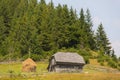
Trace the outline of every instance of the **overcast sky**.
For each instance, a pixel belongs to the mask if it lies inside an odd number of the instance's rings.
[[[88,7],[90,11],[92,16],[92,20],[94,25],[94,29],[96,29],[101,22],[102,22],[106,33],[111,43],[111,44],[115,51],[115,54],[118,56],[120,56],[120,0],[52,0],[54,4],[56,6],[59,4],[57,3],[63,4],[61,5],[66,4],[67,4],[70,9],[71,6],[78,11],[76,12],[79,13],[81,8],[83,8],[85,11]],[[48,4],[51,0],[46,0],[46,1]]]

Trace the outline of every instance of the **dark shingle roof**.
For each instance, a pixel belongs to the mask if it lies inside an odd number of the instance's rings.
[[[53,55],[57,63],[58,62],[64,62],[71,63],[75,63],[82,64],[80,63],[85,64],[85,62],[83,58],[83,57],[76,53],[66,52],[57,52],[57,53]]]

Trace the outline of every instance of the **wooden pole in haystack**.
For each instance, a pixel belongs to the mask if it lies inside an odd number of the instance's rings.
[[[29,59],[31,56],[31,49],[29,48],[28,54],[29,52]]]

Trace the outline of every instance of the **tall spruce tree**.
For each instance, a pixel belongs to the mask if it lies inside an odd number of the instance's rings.
[[[87,9],[85,17],[86,23],[86,30],[87,40],[87,44],[88,48],[92,49],[93,51],[95,48],[95,42],[94,33],[92,29],[93,26],[91,16],[89,9]]]
[[[8,50],[7,51],[8,47],[6,44],[6,42],[8,39],[6,38],[10,36],[10,31],[12,27],[12,23],[14,23],[12,21],[14,13],[18,4],[19,4],[19,0],[1,0],[0,5],[0,16],[1,20],[0,18],[1,25],[1,27],[0,25],[2,32],[1,30],[2,35],[1,33],[2,38],[1,36],[2,40],[1,38],[2,42],[1,48],[2,46],[1,50],[2,48],[2,52],[0,53],[4,54],[8,54],[10,52],[7,52]]]
[[[69,14],[70,20],[70,24],[69,22],[70,25],[75,24],[75,23],[77,19],[77,15],[75,11],[74,11],[72,7],[71,6]]]
[[[79,28],[80,36],[80,42],[81,48],[89,48],[88,40],[90,40],[88,38],[90,33],[89,33],[91,29],[90,28],[87,24],[86,19],[85,21],[85,16],[84,11],[85,10],[81,9],[79,21],[80,21],[80,30]]]
[[[98,26],[98,27],[96,35],[97,51],[98,50],[104,53],[101,54],[106,54],[110,55],[111,49],[110,43],[104,30],[102,23]]]
[[[81,9],[80,13],[79,24],[80,28],[79,26],[79,32],[78,30],[80,37],[79,36],[80,44],[80,48],[85,48],[85,40],[86,42],[85,37],[85,30],[84,32],[85,24],[85,17],[83,9]]]

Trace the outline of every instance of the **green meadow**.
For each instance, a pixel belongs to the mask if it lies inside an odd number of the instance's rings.
[[[120,80],[120,74],[118,70],[112,69],[110,68],[97,65],[93,65],[89,64],[85,65],[82,73],[56,73],[48,72],[47,69],[48,63],[46,62],[37,62],[37,68],[36,72],[26,73],[28,72],[21,72],[22,64],[21,62],[17,63],[8,63],[0,64],[0,80]]]

